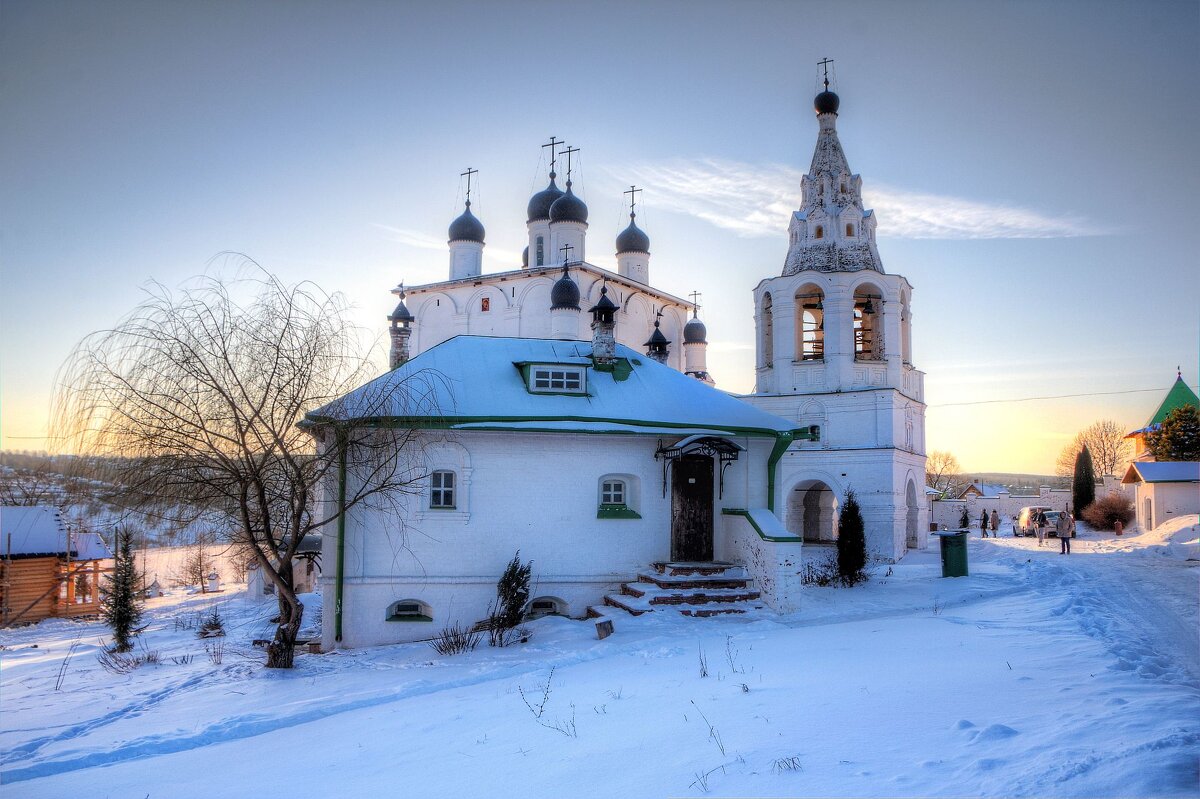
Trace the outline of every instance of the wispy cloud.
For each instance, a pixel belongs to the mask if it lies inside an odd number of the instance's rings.
[[[790,213],[799,206],[802,170],[778,164],[754,164],[722,159],[705,158],[701,159],[675,159],[658,164],[637,163],[609,171],[612,177],[642,185],[653,191],[653,202],[660,207],[699,218],[745,237],[777,236],[786,230]],[[864,190],[864,204],[878,213],[880,236],[917,239],[1056,238],[1096,235],[1101,232],[1083,218],[1067,215],[1049,215],[1027,208],[903,190],[877,184]]]
[[[435,250],[445,250],[447,245],[445,240],[422,232],[398,228],[378,223],[372,223],[374,227],[384,231],[388,234],[388,238],[404,245],[420,249]]]

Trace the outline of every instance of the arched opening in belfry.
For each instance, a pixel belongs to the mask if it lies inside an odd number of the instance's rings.
[[[901,336],[902,358],[903,364],[911,366],[912,362],[911,341],[911,318],[910,299],[907,292],[901,293]]]
[[[795,303],[797,318],[796,330],[798,339],[796,350],[799,354],[798,360],[807,361],[819,361],[824,359],[825,334],[824,315],[824,294],[820,287],[814,284],[806,284],[798,290],[795,296]]]
[[[770,293],[765,293],[762,298],[761,315],[762,357],[760,366],[769,367],[773,365],[773,301]]]
[[[883,317],[884,303],[882,292],[873,284],[862,284],[855,290],[853,326],[855,359],[863,361],[882,360],[884,356],[883,327]]]
[[[836,494],[827,484],[819,480],[810,480],[799,483],[791,492],[788,501],[788,530],[808,543],[834,543],[837,539],[837,518],[838,502]]]

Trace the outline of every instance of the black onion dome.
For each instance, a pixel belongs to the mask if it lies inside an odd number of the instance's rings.
[[[837,94],[826,89],[817,95],[814,100],[814,108],[817,114],[828,113],[837,113],[840,105],[840,99]]]
[[[464,212],[450,224],[448,232],[449,241],[470,241],[484,243],[485,230],[483,224],[470,212],[470,203],[468,202]]]
[[[695,316],[684,325],[683,336],[684,343],[706,343],[706,325]]]
[[[569,309],[580,310],[580,291],[578,286],[570,276],[565,266],[562,277],[552,286],[551,295],[551,309]]]
[[[634,220],[635,215],[631,213],[631,220],[627,228],[620,233],[616,240],[616,253],[637,252],[649,253],[649,239],[646,233],[637,226]]]
[[[530,200],[527,207],[527,221],[532,222],[538,220],[550,218],[550,208],[556,200],[563,196],[563,192],[554,184],[555,173],[551,172],[551,179],[547,188],[533,195]]]
[[[568,181],[566,190],[561,197],[554,201],[549,210],[549,215],[551,222],[570,221],[586,223],[588,216],[588,209],[585,203],[573,193],[570,181]]]

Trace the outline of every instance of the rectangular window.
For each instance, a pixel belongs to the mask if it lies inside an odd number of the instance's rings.
[[[451,471],[434,471],[431,475],[430,507],[437,509],[455,509],[455,473]]]
[[[623,481],[616,480],[612,481],[604,481],[602,485],[601,500],[602,504],[624,505],[626,503],[625,490],[625,485]]]
[[[530,390],[544,392],[585,393],[583,367],[552,367],[536,366],[531,369]]]

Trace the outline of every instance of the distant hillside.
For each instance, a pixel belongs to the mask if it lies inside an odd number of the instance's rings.
[[[1011,493],[1036,493],[1040,487],[1044,485],[1056,488],[1070,488],[1070,479],[1049,475],[1002,473],[970,473],[962,475],[965,481],[976,480],[988,484],[1002,485],[1008,488]]]

